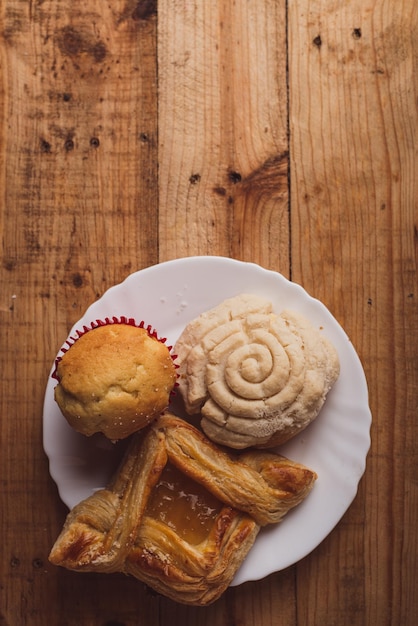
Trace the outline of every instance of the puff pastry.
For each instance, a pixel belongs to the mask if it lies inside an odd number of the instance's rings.
[[[305,428],[318,414],[329,391],[339,375],[339,360],[336,350],[329,340],[302,315],[286,310],[276,315],[270,302],[253,294],[241,294],[223,302],[215,308],[204,313],[187,325],[174,347],[179,363],[179,390],[184,400],[186,411],[191,415],[201,413],[201,426],[208,437],[217,443],[239,449],[255,446],[269,448],[282,444]]]
[[[205,435],[185,421],[167,413],[149,426],[144,434],[136,434],[114,478],[107,488],[99,491],[77,505],[68,515],[63,529],[51,551],[49,559],[52,563],[76,571],[122,572],[130,574],[171,599],[185,604],[206,605],[217,599],[228,586],[254,542],[261,526],[279,522],[287,512],[305,498],[315,482],[316,474],[308,468],[272,453],[253,450],[232,457],[207,439]]]

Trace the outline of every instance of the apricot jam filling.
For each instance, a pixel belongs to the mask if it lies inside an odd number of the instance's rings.
[[[222,506],[221,502],[201,485],[181,472],[168,462],[164,469],[157,484],[154,488],[147,505],[146,514],[147,515],[164,523],[172,529],[183,539],[192,545],[196,545],[206,539]]]

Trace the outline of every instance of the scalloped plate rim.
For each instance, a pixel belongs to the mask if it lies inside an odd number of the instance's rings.
[[[371,414],[368,403],[367,383],[360,360],[346,333],[322,302],[312,296],[300,285],[290,281],[281,274],[253,263],[219,256],[187,256],[156,264],[130,274],[120,283],[112,286],[97,300],[91,304],[69,332],[67,339],[83,326],[103,316],[94,313],[110,303],[119,311],[120,302],[115,306],[116,299],[125,297],[128,308],[134,303],[139,306],[133,291],[142,282],[152,291],[161,284],[165,291],[154,290],[152,301],[153,313],[158,309],[160,316],[177,319],[169,328],[161,328],[151,319],[144,320],[155,328],[160,336],[168,335],[168,342],[173,343],[186,323],[195,316],[226,298],[246,291],[242,287],[251,278],[249,291],[269,298],[278,312],[277,298],[284,290],[300,311],[321,325],[340,353],[341,373],[319,416],[306,430],[278,450],[293,459],[312,466],[312,454],[321,452],[321,459],[317,459],[318,481],[308,498],[298,507],[287,515],[281,524],[261,531],[252,549],[234,578],[232,585],[259,579],[293,565],[315,549],[336,526],[356,496],[359,482],[365,470],[370,441]],[[43,446],[49,461],[50,474],[57,486],[61,499],[70,508],[87,494],[76,497],[81,488],[78,483],[74,486],[74,475],[82,471],[86,459],[79,455],[79,443],[85,453],[92,445],[106,459],[114,450],[106,447],[102,439],[89,441],[72,431],[53,402],[53,387],[56,383],[49,377],[45,393],[43,419]],[[210,290],[212,285],[199,280],[201,271],[211,277],[220,269],[229,280],[216,282],[216,294]],[[195,293],[201,297],[202,303],[198,305],[184,280],[182,271],[194,282]],[[103,484],[83,484],[83,489],[95,490]],[[341,421],[341,412],[345,419],[330,427],[335,412]],[[240,285],[235,287],[228,283],[232,275]],[[138,320],[134,311],[125,311],[125,315]],[[347,413],[352,411],[356,417],[351,425]],[[355,380],[356,395],[349,396]],[[168,283],[173,273],[178,283]],[[323,450],[325,442],[331,444],[331,449]],[[67,446],[72,454],[62,455]],[[335,496],[330,507],[330,490]],[[269,290],[273,284],[278,290],[273,293]],[[108,317],[112,317],[114,311],[109,311]],[[319,472],[324,467],[325,475]]]

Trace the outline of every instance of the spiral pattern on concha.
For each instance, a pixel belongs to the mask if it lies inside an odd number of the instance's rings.
[[[314,419],[322,406],[328,391],[338,375],[338,358],[332,345],[302,316],[289,312],[278,315],[274,314],[270,303],[256,296],[242,295],[227,300],[214,309],[203,314],[187,326],[174,348],[180,364],[179,386],[188,414],[201,413],[203,430],[214,441],[235,448],[244,448],[249,446],[268,447],[281,443],[298,432]]]

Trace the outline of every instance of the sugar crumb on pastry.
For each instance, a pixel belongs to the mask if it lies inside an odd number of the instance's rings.
[[[261,447],[273,447],[283,443],[300,432],[316,418],[325,401],[327,395],[339,375],[339,361],[337,351],[330,341],[301,314],[287,309],[276,315],[269,300],[250,294],[242,294],[226,300],[216,307],[204,313],[188,324],[174,346],[179,366],[179,387],[188,415],[202,413],[201,425],[204,431],[213,441],[238,449],[254,446]]]

